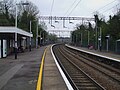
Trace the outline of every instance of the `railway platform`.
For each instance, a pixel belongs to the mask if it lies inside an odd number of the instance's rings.
[[[0,59],[0,90],[42,90],[68,90],[67,86],[64,81],[62,76],[56,64],[51,52],[51,46],[52,45],[48,46],[41,47],[37,49],[32,49],[32,51],[31,52],[27,51],[23,53],[18,53],[18,58],[16,59],[14,59],[14,55],[11,55],[6,58],[4,58]],[[42,62],[45,51],[46,50],[46,54],[45,56],[43,65],[44,67],[42,71],[43,76],[41,77],[43,78],[39,80],[39,76],[41,71]],[[38,83],[40,81],[41,83]],[[38,86],[39,88],[39,89],[37,88]],[[41,84],[41,88],[40,85],[40,84]],[[47,49],[45,49],[46,47]]]
[[[33,48],[31,52],[27,51],[26,51],[23,53],[18,53],[18,58],[16,59],[14,59],[14,55],[11,55],[5,58],[0,59],[0,90],[36,90],[37,81],[39,72],[39,69],[41,64],[41,60],[43,53],[45,49],[45,47],[42,47],[38,48]]]
[[[47,50],[44,63],[43,78],[42,86],[42,90],[68,90],[66,85],[59,71],[54,59],[51,52],[51,48],[50,45],[47,49]]]
[[[61,73],[59,68],[52,53],[51,46],[50,44],[49,46],[41,47],[37,49],[34,49],[30,52],[26,52],[18,54],[18,59],[16,60],[14,59],[14,55],[9,56],[6,58],[0,59],[0,90],[42,90],[40,89],[36,89],[37,86],[41,85],[42,89],[43,90],[68,90],[68,88],[69,85],[67,85],[65,80],[62,74]],[[116,60],[120,60],[120,55],[115,54],[111,53],[103,52],[102,50],[102,52],[95,50],[90,50],[86,48],[80,47],[78,47],[67,45],[76,49],[85,50],[83,51],[90,52],[95,54],[99,54],[99,55],[108,57],[118,59]],[[43,59],[44,59],[43,66],[42,75],[42,79],[39,79],[39,77],[41,70],[42,63]],[[41,84],[39,83],[38,82],[38,81],[42,81]],[[45,54],[45,55],[43,54],[44,52]],[[71,89],[69,89],[69,90],[73,90]],[[44,58],[43,57],[44,55]]]
[[[87,48],[82,47],[78,47],[69,45],[67,45],[77,49],[83,50],[87,52],[94,53],[92,54],[96,54],[110,58],[116,59],[120,61],[120,55],[118,54],[112,53],[105,51],[94,50],[94,49],[91,50]]]

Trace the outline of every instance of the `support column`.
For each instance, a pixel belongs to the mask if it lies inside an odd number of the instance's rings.
[[[18,50],[17,43],[17,33],[15,33],[15,59],[17,59],[17,48]]]
[[[29,51],[31,51],[31,37],[30,35],[30,40],[29,47]],[[30,34],[31,32],[31,20],[30,22]]]

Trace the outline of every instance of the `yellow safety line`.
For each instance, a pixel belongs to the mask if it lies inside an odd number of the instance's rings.
[[[38,78],[36,90],[41,90],[42,88],[41,89],[42,85],[42,77],[43,73],[41,72],[43,72],[43,68],[45,56],[46,54],[47,48],[46,48],[42,57],[42,59],[40,69]]]

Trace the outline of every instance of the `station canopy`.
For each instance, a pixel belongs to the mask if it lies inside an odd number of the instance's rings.
[[[118,42],[120,41],[120,39],[117,39],[119,40],[115,40]]]
[[[7,26],[3,27],[4,26],[0,27],[0,33],[15,34],[13,33],[15,33],[28,37],[33,37],[33,34],[30,33],[18,28],[14,27],[5,27]]]

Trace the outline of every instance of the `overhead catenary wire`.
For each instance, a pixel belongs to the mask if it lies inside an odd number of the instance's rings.
[[[69,16],[76,8],[82,0],[79,0],[79,1],[71,11],[67,16]]]
[[[52,2],[50,14],[51,18],[50,16],[49,23],[50,23],[52,27],[56,27],[52,25],[52,13],[54,4],[54,0],[52,0]]]
[[[102,12],[103,13],[105,13],[110,10],[114,8],[115,8],[115,7],[120,5],[120,3],[116,5]]]
[[[114,2],[118,0],[113,0],[113,1],[100,8],[97,10],[96,9],[96,13],[98,10],[100,14],[105,16],[105,14],[109,12],[109,14],[113,12],[111,11],[110,13],[109,11],[118,6],[119,4],[120,6],[120,3],[116,5],[114,5],[114,6],[112,5],[116,3]],[[93,11],[93,13],[94,13],[94,12]]]
[[[74,0],[74,1],[71,5],[67,10],[65,14],[64,13],[64,17],[70,10],[76,2],[78,0]]]
[[[113,0],[113,1],[102,7],[96,10],[96,11],[100,11],[104,9],[106,7],[114,3],[116,0]]]
[[[52,13],[54,4],[54,0],[52,0],[51,11],[50,12],[50,16],[52,16]]]

